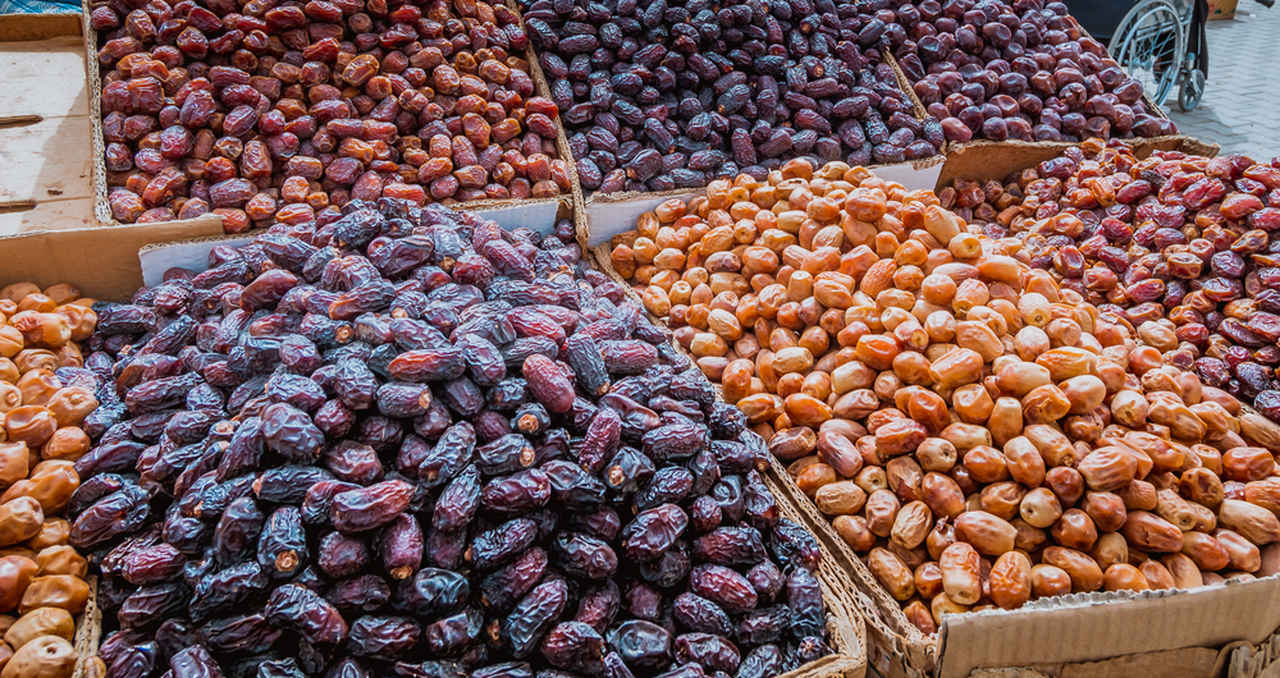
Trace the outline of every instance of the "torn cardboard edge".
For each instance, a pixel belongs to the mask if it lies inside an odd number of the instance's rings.
[[[1228,678],[1275,678],[1280,675],[1280,630],[1257,644],[1243,644],[1233,649],[1228,661],[1226,674]]]
[[[96,576],[89,576],[87,580],[89,591],[85,609],[75,620],[75,633],[72,640],[77,659],[72,678],[91,678],[90,662],[96,657],[101,636],[102,616],[97,601],[98,580]]]
[[[208,255],[213,247],[223,245],[235,247],[251,242],[262,230],[232,235],[217,234],[205,237],[191,238],[176,242],[167,242],[150,244],[140,249],[137,256],[140,264],[143,284],[149,287],[163,282],[164,273],[173,268],[181,268],[191,270],[202,270],[207,267]],[[528,226],[544,236],[554,232],[556,220],[560,216],[561,200],[554,198],[483,208],[464,207],[459,209],[493,221],[507,231]]]
[[[1183,678],[1187,676],[1212,676],[1225,675],[1225,661],[1231,650],[1210,648],[1181,648],[1176,650],[1149,652],[1112,658],[1100,661],[1069,664],[1040,664],[990,669],[978,668],[969,673],[967,678],[1128,678],[1139,675],[1145,678]]]
[[[959,178],[979,181],[992,180],[1003,182],[1015,173],[1061,155],[1068,149],[1080,144],[1067,142],[975,141],[951,146],[933,190],[939,190],[951,185]],[[1157,151],[1178,151],[1189,154],[1212,157],[1218,154],[1219,147],[1185,135],[1171,135],[1137,140],[1118,140],[1128,145],[1139,158],[1145,158]]]

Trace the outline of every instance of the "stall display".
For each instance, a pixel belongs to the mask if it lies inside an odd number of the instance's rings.
[[[89,20],[100,41],[102,131],[111,215],[119,222],[160,221],[217,212],[228,232],[241,232],[251,226],[333,220],[347,200],[392,197],[445,203],[489,199],[548,197],[571,192],[570,170],[556,149],[558,107],[538,95],[525,57],[527,40],[516,13],[504,4],[472,1],[423,5],[314,0],[304,4],[211,2],[154,2],[141,7],[111,1],[94,7]]]
[[[1207,384],[1227,390],[1275,421],[1280,421],[1280,389],[1276,372],[1280,362],[1280,240],[1272,236],[1280,227],[1280,165],[1237,155],[1209,158],[1162,150],[1140,161],[1126,146],[1091,140],[1009,178],[1007,183],[960,181],[940,193],[944,205],[954,208],[990,236],[1016,238],[1032,265],[1052,272],[1062,285],[1075,289],[1105,314],[1129,324],[1146,343],[1162,351],[1169,365],[1193,371]]]
[[[776,676],[832,654],[825,601],[832,592],[816,575],[823,549],[805,528],[785,517],[757,470],[768,452],[737,409],[716,399],[714,388],[616,282],[582,264],[578,244],[522,229],[510,233],[470,215],[385,198],[348,203],[342,218],[318,230],[278,224],[242,247],[215,246],[206,271],[171,270],[162,284],[140,290],[129,303],[102,304],[86,365],[105,381],[102,406],[85,422],[98,444],[75,464],[86,480],[77,493],[71,543],[93,554],[102,576],[98,601],[113,628],[99,651],[110,676],[211,674],[274,675],[532,676],[535,669],[587,673]]]
[[[1047,0],[688,0],[394,0],[88,0],[83,20],[90,155],[35,181],[52,211],[65,175],[77,172],[102,224],[58,234],[28,233],[7,249],[12,275],[39,281],[0,287],[0,678],[463,678],[770,678],[865,678],[867,657],[887,677],[1103,663],[1242,641],[1259,666],[1280,611],[1263,608],[1280,576],[1280,243],[1280,163],[1214,153],[1185,138],[1061,3]],[[1181,624],[1202,609],[1215,631],[1132,633],[1114,643],[1082,628],[1133,626],[1156,602]],[[1027,630],[1062,629],[1071,642],[1024,648]],[[105,241],[90,272],[62,277],[96,238]],[[50,121],[26,145],[76,145]],[[17,26],[13,40],[50,33]]]
[[[848,27],[856,12],[854,3],[838,7],[830,0],[767,3],[742,0],[718,4],[702,1],[676,6],[658,3],[535,0],[523,3],[525,24],[567,131],[583,189],[605,193],[703,187],[710,179],[746,173],[761,177],[792,157],[812,157],[817,162],[841,159],[861,165],[897,163],[937,156],[945,141],[938,121],[918,119],[912,100],[900,89],[895,71],[876,48],[860,47]]]
[[[910,192],[842,162],[816,168],[794,160],[762,182],[747,176],[713,183],[691,200],[670,199],[614,241],[609,263],[635,287],[651,312],[671,322],[676,339],[740,409],[805,492],[922,632],[933,632],[944,614],[998,607],[1012,610],[1035,598],[1090,591],[1190,588],[1260,570],[1262,549],[1280,540],[1275,493],[1280,487],[1273,450],[1280,450],[1280,426],[1242,409],[1236,398],[1162,359],[1162,354],[1031,262],[1019,243],[981,237],[927,191]]]
[[[864,44],[883,44],[892,51],[930,115],[941,122],[948,141],[962,143],[973,139],[1039,141],[1080,141],[1090,137],[1151,137],[1176,133],[1176,127],[1157,109],[1149,108],[1141,84],[1125,72],[1108,53],[1105,46],[1085,33],[1062,2],[930,0],[893,7],[894,3],[882,1],[875,12],[863,14],[859,34]]]
[[[84,368],[80,345],[91,337],[95,324],[94,299],[83,299],[74,287],[60,283],[43,289],[31,283],[16,283],[0,288],[0,413],[4,443],[0,442],[0,648],[0,678],[70,678],[78,663],[76,617],[84,612],[90,595],[87,559],[69,544],[70,523],[62,517],[80,483],[74,462],[89,450],[91,440],[80,426],[84,418],[99,405],[94,396],[97,378]]]

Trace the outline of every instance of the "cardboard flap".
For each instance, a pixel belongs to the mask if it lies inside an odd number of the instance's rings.
[[[90,182],[91,162],[88,152],[88,123],[85,115],[48,117],[35,124],[0,126],[0,206],[26,203],[35,204],[49,201],[91,197],[93,193]]]
[[[0,239],[0,259],[4,264],[5,277],[10,280],[30,280],[42,286],[58,282],[68,282],[77,286],[88,296],[113,300],[127,300],[142,284],[137,251],[149,243],[187,239],[221,232],[221,220],[215,216],[209,215],[188,221],[130,225],[107,228],[95,227],[28,233]]]
[[[1078,662],[1179,648],[1212,648],[1238,640],[1259,642],[1280,625],[1280,577],[1271,577],[1247,582],[1237,582],[1186,591],[1152,591],[1135,594],[1110,593],[1073,595],[1011,611],[992,611],[945,617],[940,633],[941,654],[938,678],[965,678],[974,668],[1022,666]]]
[[[933,190],[936,185],[945,161],[944,156],[935,156],[929,159],[912,163],[906,163],[876,166],[871,168],[877,176],[885,180],[899,183],[909,190]]]
[[[1027,142],[1014,140],[1001,142],[977,141],[950,147],[936,184],[938,190],[951,185],[958,178],[980,181],[990,180],[1003,181],[1015,173],[1060,155],[1067,149],[1078,144],[1058,142]],[[1173,135],[1143,139],[1124,140],[1139,158],[1144,158],[1157,150],[1179,150],[1187,153],[1212,157],[1218,153],[1219,147],[1187,136]]]
[[[589,228],[587,246],[593,248],[605,243],[618,234],[633,230],[639,217],[669,199],[676,198],[689,200],[700,192],[693,190],[682,190],[648,194],[640,193],[612,196],[594,197],[588,200],[586,210]]]
[[[522,227],[532,228],[544,236],[553,232],[560,203],[555,197],[543,200],[522,202],[498,207],[484,207],[468,209],[465,204],[457,206],[492,220],[505,230],[512,230]]]
[[[46,118],[71,114],[88,115],[81,40],[78,34],[36,41],[0,43],[0,70],[4,75],[5,94],[0,99],[0,123],[15,116],[34,116]],[[86,145],[79,149],[79,155],[85,155]]]
[[[217,236],[195,240],[146,246],[139,251],[138,256],[142,271],[143,284],[149,287],[162,283],[164,273],[174,267],[197,271],[202,271],[208,268],[208,258],[210,250],[214,247],[220,245],[235,247],[247,244],[253,240],[252,236]]]

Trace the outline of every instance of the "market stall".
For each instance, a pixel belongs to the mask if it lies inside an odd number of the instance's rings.
[[[103,0],[74,15],[0,16],[0,80],[16,93],[0,107],[0,649],[0,678],[717,677],[1264,675],[1272,666],[1280,620],[1280,281],[1271,234],[1280,230],[1280,163],[1232,155],[1178,132],[1144,88],[1059,2],[933,2],[534,0],[523,2]]]

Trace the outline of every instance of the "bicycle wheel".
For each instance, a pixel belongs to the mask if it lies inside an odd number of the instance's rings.
[[[1158,105],[1163,105],[1178,80],[1178,74],[1186,53],[1186,38],[1176,7],[1168,0],[1144,0],[1132,8],[1121,21],[1111,42],[1111,53],[1120,66],[1141,84],[1146,94]]]

